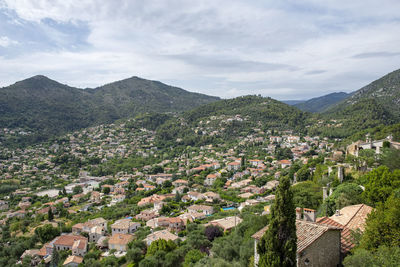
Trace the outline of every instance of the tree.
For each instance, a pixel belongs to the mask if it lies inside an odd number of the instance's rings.
[[[60,256],[56,248],[54,247],[53,249],[51,262],[51,266],[54,267],[58,266],[59,260],[60,260]]]
[[[275,156],[277,160],[287,159],[291,159],[293,158],[293,154],[290,148],[276,148],[275,155]]]
[[[186,254],[183,266],[185,267],[189,267],[194,266],[194,264],[204,257],[205,257],[206,254],[196,249],[192,249],[194,250],[191,250]]]
[[[297,172],[297,181],[305,181],[310,179],[311,175],[309,168],[308,169],[307,165],[303,165]]]
[[[150,255],[155,255],[157,251],[163,251],[168,252],[173,250],[176,248],[176,244],[171,240],[165,241],[167,240],[162,239],[158,239],[158,240],[152,242],[147,251],[147,256]]]
[[[129,262],[134,262],[136,265],[143,257],[143,253],[141,249],[136,247],[133,247],[127,251],[126,257]]]
[[[211,245],[211,243],[205,235],[205,232],[203,227],[196,224],[188,224],[187,229],[188,233],[186,241],[190,248],[197,249],[203,252],[206,252]]]
[[[399,149],[391,148],[389,149],[383,149],[383,152],[381,156],[380,163],[386,166],[391,170],[400,169],[400,151]]]
[[[53,221],[54,217],[52,210],[51,206],[50,208],[49,206],[48,215],[48,219],[49,221]]]
[[[375,249],[380,246],[384,245],[392,247],[396,246],[400,246],[400,238],[399,240],[400,232],[400,192],[396,192],[389,197],[385,203],[379,203],[376,210],[372,211],[368,217],[366,221],[366,225],[365,230],[360,242],[360,247],[367,249]]]
[[[147,257],[141,261],[140,260],[139,267],[151,267],[158,266],[157,261],[157,259],[156,259],[152,256],[148,257]]]
[[[277,189],[276,198],[271,210],[271,220],[268,229],[260,241],[257,246],[258,253],[260,254],[259,267],[267,266],[296,266],[296,260],[297,240],[296,231],[296,220],[295,207],[293,203],[293,194],[290,189],[290,181],[288,177],[283,177]]]
[[[210,225],[205,228],[205,235],[211,243],[216,237],[219,237],[223,235],[223,232],[221,228],[217,226],[211,225]]]
[[[107,195],[110,193],[110,187],[105,187],[103,188],[103,192],[106,196]]]
[[[306,181],[297,184],[293,186],[291,190],[293,194],[293,202],[295,206],[305,208],[317,209],[322,202],[322,191],[319,185],[318,185],[311,181]]]
[[[354,183],[343,183],[338,186],[333,192],[325,201],[323,207],[325,216],[331,216],[337,210],[339,210],[346,206],[358,204],[363,202],[362,195],[363,191],[359,185]]]
[[[75,186],[73,189],[73,194],[79,194],[83,192],[83,190],[81,186]]]
[[[2,229],[2,241],[4,242],[6,241],[11,237],[9,224],[5,224]]]
[[[60,232],[58,228],[57,227],[53,227],[51,224],[47,224],[41,227],[38,227],[35,229],[35,233],[42,243],[45,243],[51,240],[60,234]]]
[[[387,166],[380,166],[367,174],[362,178],[367,181],[365,185],[365,190],[363,193],[364,198],[372,205],[375,206],[379,202],[384,203],[388,197],[392,194],[393,191],[400,187],[400,170],[394,170],[392,173]]]
[[[345,258],[343,263],[345,267],[360,267],[369,266],[376,267],[380,266],[391,267],[398,267],[400,260],[400,247],[396,246],[392,247],[382,246],[377,249],[377,252],[370,251],[363,249],[356,249],[353,255],[350,255]]]

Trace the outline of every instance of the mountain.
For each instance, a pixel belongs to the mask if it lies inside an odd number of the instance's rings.
[[[340,112],[347,109],[346,113],[351,115],[352,110],[357,110],[359,105],[366,102],[371,102],[371,100],[375,101],[374,105],[380,106],[383,109],[392,117],[397,121],[400,121],[400,69],[388,74],[379,79],[374,81],[366,86],[358,90],[345,99],[339,103],[326,110],[326,113],[335,113]]]
[[[249,135],[257,135],[257,131],[284,130],[292,130],[298,132],[304,132],[306,122],[309,118],[309,114],[279,101],[269,98],[257,96],[244,96],[231,99],[221,100],[195,108],[165,122],[157,131],[157,139],[160,146],[164,145],[167,146],[178,143],[186,146],[191,145],[201,145],[228,141],[233,139],[244,138]]]
[[[344,92],[340,92],[336,93],[337,92],[329,94],[319,97],[313,98],[309,100],[298,103],[295,103],[294,106],[304,111],[313,112],[322,112],[330,107],[335,104],[336,104],[344,99],[350,95]]]
[[[302,103],[308,101],[306,100],[284,100],[280,101],[282,102],[289,105],[293,106],[294,105]]]
[[[321,134],[325,136],[340,138],[347,137],[361,131],[383,125],[389,125],[400,122],[400,69],[392,72],[356,91],[346,98],[338,103],[332,105],[323,112],[318,118],[322,123],[318,125],[314,125],[309,128],[310,134]]]
[[[0,128],[21,129],[29,133],[22,136],[9,136],[3,140],[3,143],[18,143],[27,144],[46,140],[50,137],[66,132],[102,123],[109,123],[122,118],[132,117],[144,112],[181,112],[197,106],[219,100],[219,98],[196,93],[192,93],[179,88],[167,85],[160,82],[147,80],[135,77],[112,83],[93,89],[83,89],[71,87],[57,82],[44,76],[38,75],[0,89]]]

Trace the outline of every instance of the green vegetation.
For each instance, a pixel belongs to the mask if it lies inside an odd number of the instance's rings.
[[[366,181],[365,188],[363,195],[365,199],[369,204],[374,206],[378,203],[384,203],[389,196],[397,189],[400,188],[400,170],[396,170],[392,172],[385,166],[378,167],[380,168],[375,169],[367,174],[362,178]]]
[[[288,177],[284,177],[281,181],[278,187],[275,201],[271,209],[271,221],[267,230],[261,239],[257,246],[258,253],[260,254],[259,266],[263,267],[266,266],[294,266],[296,262],[297,241],[295,219],[296,221],[295,207],[293,201],[293,194],[290,189],[290,181]]]
[[[185,146],[195,146],[214,143],[221,139],[225,141],[229,141],[242,135],[252,133],[254,128],[260,127],[261,124],[263,129],[294,130],[298,132],[304,131],[305,123],[308,115],[295,108],[270,98],[265,98],[257,96],[244,96],[231,99],[214,102],[194,109],[185,113],[180,117],[168,121],[158,129],[157,134],[158,144],[161,146],[169,146],[176,144],[176,140],[181,140],[179,143]],[[212,135],[204,134],[213,130],[219,133]],[[203,124],[206,129],[202,130],[197,128],[203,128]]]
[[[322,191],[320,186],[311,181],[306,181],[297,184],[293,186],[292,187],[291,189],[293,193],[293,202],[296,207],[315,209],[319,209],[318,208],[322,202]]]
[[[303,102],[295,104],[293,105],[301,110],[308,112],[323,112],[331,107],[336,104],[343,100],[349,96],[349,94],[342,92],[338,92],[340,93],[333,93],[329,94],[319,97],[313,98],[304,102]]]
[[[42,76],[35,76],[0,89],[1,94],[0,103],[0,126],[12,129],[22,129],[17,132],[24,132],[28,134],[9,135],[0,141],[5,145],[25,145],[45,141],[52,137],[66,132],[91,126],[102,123],[111,123],[118,119],[131,117],[148,112],[156,113],[167,112],[178,112],[188,110],[199,105],[218,100],[218,98],[190,92],[155,81],[151,81],[135,77],[102,86],[95,89],[80,89],[67,86]],[[159,123],[152,118],[140,117],[141,122],[154,126]],[[157,120],[163,120],[166,116],[160,116]]]

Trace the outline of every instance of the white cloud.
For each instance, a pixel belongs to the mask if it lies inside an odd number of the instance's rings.
[[[385,0],[377,2],[370,0],[339,1],[293,0],[271,2],[259,1],[171,1],[85,0],[56,1],[52,0],[3,0],[0,11],[14,12],[23,25],[32,25],[49,37],[46,44],[50,47],[45,50],[21,41],[20,46],[26,46],[17,53],[3,52],[0,67],[3,85],[31,75],[41,73],[66,83],[77,86],[94,86],[135,75],[163,81],[169,81],[184,88],[226,97],[231,97],[244,94],[262,94],[283,99],[296,98],[305,98],[340,90],[355,90],[376,78],[399,67],[400,21],[400,2]],[[85,44],[72,45],[76,32],[83,25],[87,28],[77,40]],[[47,19],[55,20],[55,25],[48,25]],[[11,45],[2,45],[4,41],[0,40],[0,46],[5,47]],[[10,38],[17,39],[7,33]]]
[[[9,39],[7,36],[0,36],[0,46],[3,47],[7,47],[11,45],[15,45],[19,43],[18,42],[14,40]]]

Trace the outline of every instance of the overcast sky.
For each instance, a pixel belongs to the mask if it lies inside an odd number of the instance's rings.
[[[96,86],[134,76],[160,81],[192,91],[228,98],[250,94],[259,94],[279,99],[305,99],[337,91],[352,92],[389,72],[400,68],[400,0],[259,0],[196,1],[106,0],[0,0],[0,86],[5,86],[34,75],[40,74],[69,85],[83,88]]]

